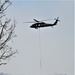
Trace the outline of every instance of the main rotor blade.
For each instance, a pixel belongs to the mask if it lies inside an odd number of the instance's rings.
[[[25,22],[22,23],[33,23],[45,21],[50,20],[54,20],[52,19],[48,19],[37,21],[39,20],[33,19],[35,21]]]
[[[25,23],[36,23],[33,21],[31,22],[22,22]]]
[[[54,19],[46,19],[44,20],[40,20],[43,21],[52,20]]]
[[[35,19],[32,19],[36,22],[41,22]]]

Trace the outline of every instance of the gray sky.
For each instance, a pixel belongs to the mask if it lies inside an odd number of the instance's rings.
[[[8,73],[14,75],[48,75],[62,74],[65,75],[73,75],[73,64],[74,48],[73,50],[74,44],[74,11],[74,7],[73,0],[71,1],[72,0],[66,1],[68,0],[60,1],[33,1],[15,0],[17,1],[11,0],[12,1],[12,5],[8,8],[6,12],[7,12],[7,17],[12,19],[13,20],[14,16],[18,22],[16,26],[15,32],[17,35],[17,37],[13,39],[14,43],[12,45],[13,49],[18,49],[19,52],[14,59],[13,57],[12,60],[5,66],[1,66],[0,71],[6,73]],[[53,28],[49,27],[48,28],[44,28],[40,29],[40,40],[41,54],[42,68],[41,70],[42,74],[40,74],[40,57],[39,40],[39,30],[29,28],[31,24],[22,23],[24,22],[33,21],[34,18],[38,20],[48,19],[52,19],[56,18],[59,17],[60,19],[60,23],[59,21],[58,25]],[[45,22],[52,23],[56,20],[50,20],[48,21]]]

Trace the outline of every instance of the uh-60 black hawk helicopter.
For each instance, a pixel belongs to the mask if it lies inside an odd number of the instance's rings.
[[[36,29],[44,27],[49,27],[50,25],[53,29],[53,26],[57,25],[58,21],[60,21],[59,18],[58,16],[56,20],[54,17],[55,21],[53,24],[46,23],[41,21],[39,21],[35,19],[32,19],[36,22],[29,27],[31,28],[35,28]],[[25,22],[28,23],[33,23],[31,22]],[[43,19],[43,21],[44,21],[44,20]]]

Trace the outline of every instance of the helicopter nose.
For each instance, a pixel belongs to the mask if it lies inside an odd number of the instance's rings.
[[[33,26],[30,26],[30,28],[33,28]]]

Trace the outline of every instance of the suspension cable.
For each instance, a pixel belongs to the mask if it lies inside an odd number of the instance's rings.
[[[42,75],[42,65],[41,54],[41,39],[40,28],[39,29],[39,46],[40,58],[40,75]]]

